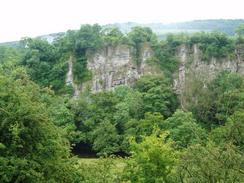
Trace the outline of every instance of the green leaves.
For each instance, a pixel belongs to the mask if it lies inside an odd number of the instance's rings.
[[[27,48],[25,50],[26,52],[20,64],[26,67],[27,68],[27,72],[30,76],[32,80],[39,84],[41,86],[47,87],[51,87],[57,92],[61,90],[64,86],[65,82],[64,82],[68,66],[61,60],[62,55],[59,54],[57,49],[51,44],[50,44],[46,41],[39,39],[30,39],[30,38],[23,41],[27,43],[25,43]]]
[[[241,152],[242,151],[244,150],[244,121],[243,123],[244,117],[244,111],[242,110],[238,111],[237,111],[231,116],[230,116],[224,126],[221,126],[216,128],[211,131],[210,136],[211,140],[212,140],[218,144],[223,145],[227,142],[231,143],[235,145],[240,148]]]
[[[131,44],[136,45],[138,45],[142,43],[148,42],[152,42],[156,41],[156,35],[154,34],[153,33],[151,29],[147,27],[136,27],[132,28],[131,32],[128,33],[128,37],[131,42]]]
[[[187,98],[186,99],[186,104],[187,102],[186,108],[191,111],[199,122],[203,122],[207,128],[216,127],[214,126],[222,125],[226,122],[227,118],[231,116],[234,112],[239,110],[244,107],[244,85],[243,78],[240,74],[236,73],[232,73],[228,71],[223,71],[217,75],[215,79],[204,84],[202,80],[197,80],[192,83],[188,85],[190,92],[186,93]]]
[[[186,152],[182,154],[181,162],[177,170],[178,174],[178,180],[174,181],[176,182],[184,180],[184,182],[204,183],[207,182],[235,182],[233,183],[243,182],[243,170],[242,172],[243,166],[243,154],[239,153],[237,148],[231,144],[226,144],[222,147],[216,145],[210,142],[209,142],[207,146],[205,147],[201,145],[196,145],[188,148]]]
[[[82,96],[79,104],[79,101],[75,102],[73,110],[75,114],[75,122],[77,130],[81,132],[83,139],[76,139],[86,143],[90,143],[94,150],[99,154],[129,153],[129,148],[128,139],[133,135],[139,142],[142,135],[149,135],[152,133],[154,126],[160,127],[163,120],[163,115],[168,116],[172,113],[176,106],[176,98],[170,86],[168,86],[169,82],[162,76],[145,76],[138,81],[135,89],[124,87],[117,87],[114,92],[107,91],[89,95],[90,96]]]
[[[190,38],[190,44],[198,44],[203,54],[202,56],[203,60],[209,61],[212,57],[219,58],[229,57],[230,58],[233,56],[234,52],[234,44],[233,40],[226,35],[222,33],[217,32],[207,33],[203,32],[201,33],[197,33],[193,34]]]
[[[236,32],[239,37],[243,37],[244,35],[244,24],[240,24],[236,29]]]
[[[153,75],[151,76],[145,76],[139,79],[135,86],[135,87],[138,91],[142,93],[145,112],[159,112],[165,116],[166,117],[170,116],[177,106],[177,100],[176,96],[173,92],[172,87],[171,89],[169,80],[162,75]]]
[[[170,180],[169,176],[172,170],[176,163],[176,153],[171,146],[173,145],[166,140],[168,133],[161,133],[156,129],[152,135],[143,137],[142,143],[137,143],[134,141],[131,142],[132,150],[132,156],[125,170],[125,179],[131,182],[151,183],[156,182],[167,182]]]
[[[205,142],[207,138],[207,132],[202,128],[201,127],[193,117],[191,112],[184,112],[180,110],[177,110],[173,115],[164,121],[162,125],[162,129],[167,130],[171,133],[169,135],[176,144],[177,148],[185,148],[191,145],[196,144],[200,144]]]
[[[146,27],[134,27],[128,34],[129,43],[133,46],[134,50],[133,54],[134,58],[135,61],[138,66],[141,64],[141,53],[143,46],[143,44],[148,43],[152,45],[156,43],[157,42],[157,38],[155,34],[154,34],[150,28]]]
[[[49,181],[58,182],[74,182],[76,173],[76,168],[69,157],[69,143],[62,135],[61,129],[55,126],[52,120],[61,120],[57,118],[58,114],[53,111],[56,116],[51,118],[47,103],[45,103],[43,99],[45,95],[48,95],[47,91],[40,89],[37,85],[30,81],[26,77],[16,79],[13,75],[8,76],[0,75],[0,137],[1,141],[0,156],[0,182],[45,182]]]
[[[121,141],[120,136],[117,131],[116,127],[108,121],[103,121],[105,122],[100,123],[98,127],[96,128],[92,134],[94,139],[93,145],[93,149],[98,152],[99,152],[98,155],[102,155],[104,156],[121,151],[120,145]]]
[[[127,39],[121,31],[116,27],[114,28],[106,28],[102,30],[103,41],[105,46],[116,46],[120,44],[128,44],[128,40]]]

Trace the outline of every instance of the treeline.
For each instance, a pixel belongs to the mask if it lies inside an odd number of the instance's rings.
[[[43,40],[37,39],[26,39],[22,41],[22,48],[17,49],[2,47],[0,49],[0,182],[151,182],[192,182],[196,183],[215,182],[244,182],[243,170],[244,158],[243,154],[244,126],[244,76],[226,71],[219,73],[217,77],[203,85],[200,79],[189,84],[188,92],[185,96],[184,106],[179,105],[179,97],[174,92],[172,85],[172,73],[178,68],[178,63],[175,53],[181,44],[198,44],[206,58],[215,57],[225,57],[233,54],[235,48],[243,46],[243,26],[237,30],[238,36],[234,39],[219,33],[199,33],[191,35],[169,35],[165,41],[158,41],[154,33],[148,28],[135,27],[128,35],[124,35],[117,29],[104,30],[98,25],[83,25],[79,31],[68,31],[65,36],[58,39],[51,44]],[[139,79],[132,88],[124,86],[118,87],[113,91],[105,91],[97,93],[86,92],[81,94],[75,101],[66,92],[70,90],[65,86],[65,75],[67,71],[67,60],[71,53],[77,60],[74,70],[76,82],[82,82],[88,79],[90,74],[86,67],[88,56],[104,46],[114,46],[118,44],[130,44],[134,51],[135,63],[140,64],[140,52],[144,43],[150,44],[155,52],[154,57],[149,61],[160,65],[163,72],[156,75],[144,76]],[[87,165],[79,163],[79,159],[71,154],[72,148],[87,149],[101,157],[107,157],[111,155],[122,155],[128,158],[122,159],[126,164],[122,170],[118,171],[111,168],[112,164],[110,158],[102,159],[101,164]]]

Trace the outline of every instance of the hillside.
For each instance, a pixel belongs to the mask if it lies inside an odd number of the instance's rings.
[[[135,27],[125,34],[118,28],[105,28],[97,24],[91,25],[81,25],[80,30],[70,30],[51,41],[52,37],[27,38],[17,47],[6,46],[0,47],[0,182],[88,182],[128,182],[132,183],[165,182],[173,183],[184,182],[231,182],[235,183],[244,182],[243,172],[244,148],[244,24],[239,26],[234,37],[220,32],[198,32],[177,34],[171,33],[162,40],[148,27]],[[101,158],[88,161],[78,159],[85,157]]]
[[[244,23],[244,19],[235,20],[237,19],[231,20],[218,19],[214,20],[197,20],[185,22],[173,23],[165,24],[161,23],[157,23],[141,24],[132,22],[124,23],[117,23],[113,24],[105,25],[105,27],[118,27],[121,31],[125,32],[129,32],[130,31],[132,27],[137,26],[150,27],[154,32],[158,34],[162,34],[176,32],[186,32],[207,31],[219,31],[225,33],[229,35],[234,35],[235,31],[235,30],[240,24]]]

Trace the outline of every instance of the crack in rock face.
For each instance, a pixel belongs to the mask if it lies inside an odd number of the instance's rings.
[[[68,71],[67,73],[65,83],[66,81],[66,85],[71,85],[73,87],[74,91],[74,97],[78,96],[80,92],[77,85],[75,84],[73,76],[73,62],[74,58],[71,56],[70,55],[68,62]]]

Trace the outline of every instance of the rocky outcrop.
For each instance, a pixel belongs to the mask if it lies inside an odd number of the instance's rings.
[[[133,56],[133,49],[127,45],[120,45],[113,47],[107,47],[89,57],[87,64],[88,69],[92,72],[92,79],[78,86],[74,83],[72,70],[74,58],[70,57],[69,62],[69,70],[66,77],[66,84],[71,84],[73,87],[75,92],[74,96],[78,96],[80,92],[88,89],[95,93],[104,90],[112,90],[118,86],[123,85],[131,86],[142,76],[146,74],[158,74],[161,70],[154,64],[150,64],[149,60],[153,56],[153,52],[149,45],[145,44],[141,52],[140,62],[138,65]],[[200,78],[203,85],[216,76],[220,71],[227,70],[234,72],[238,72],[244,74],[244,54],[239,50],[235,51],[236,56],[232,59],[225,58],[219,59],[213,58],[209,61],[205,61],[201,60],[201,52],[197,45],[190,47],[182,45],[178,48],[177,55],[179,62],[179,68],[174,74],[174,81],[173,86],[176,92],[181,95],[185,92],[186,84],[191,78],[196,77]]]
[[[67,73],[65,83],[66,81],[66,85],[71,85],[73,87],[74,91],[74,96],[78,96],[80,92],[80,91],[77,85],[75,84],[73,74],[73,66],[74,58],[71,56],[70,55],[68,62],[68,71]]]
[[[199,46],[195,45],[191,48],[187,47],[186,45],[182,45],[181,47],[180,45],[178,52],[178,56],[180,64],[177,73],[175,73],[174,86],[174,88],[178,94],[180,94],[184,91],[185,85],[185,83],[193,77],[196,77],[201,78],[202,82],[205,83],[210,80],[214,78],[219,72],[226,70],[233,72],[238,72],[244,75],[244,59],[243,55],[238,54],[232,59],[225,58],[219,59],[213,58],[209,61],[205,61],[201,60],[201,52],[198,47]]]
[[[88,68],[92,73],[92,80],[83,84],[82,90],[89,88],[94,92],[98,92],[102,90],[112,90],[116,87],[121,85],[125,85],[129,86],[133,85],[138,78],[145,74],[150,74],[155,73],[157,69],[147,63],[147,60],[152,57],[153,53],[149,45],[144,44],[141,55],[141,60],[139,65],[135,63],[132,52],[132,48],[127,45],[119,45],[115,47],[107,47],[103,49],[88,59]]]

